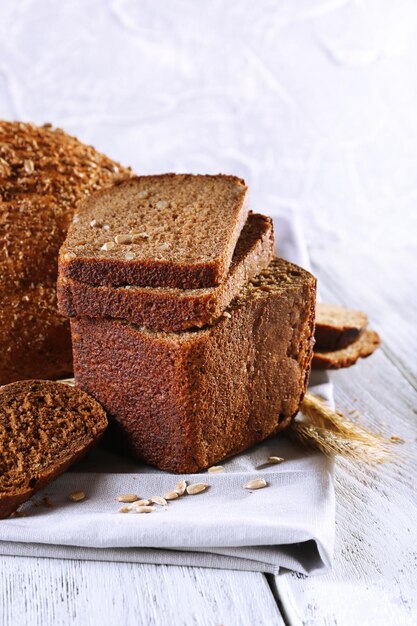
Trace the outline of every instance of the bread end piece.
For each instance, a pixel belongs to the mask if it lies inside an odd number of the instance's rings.
[[[331,351],[321,351],[315,349],[312,364],[312,369],[337,369],[346,368],[352,366],[361,358],[366,358],[375,352],[381,342],[379,335],[374,330],[366,329],[357,340],[348,346],[339,350]]]

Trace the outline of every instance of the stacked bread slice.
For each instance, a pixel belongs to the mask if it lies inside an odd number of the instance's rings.
[[[165,470],[184,473],[197,471],[249,447],[285,427],[298,410],[305,391],[312,358],[316,280],[305,270],[274,257],[274,238],[271,218],[249,212],[246,184],[234,176],[165,175],[137,177],[92,196],[80,210],[60,252],[58,290],[60,311],[71,318],[75,376],[78,384],[96,398],[109,413],[114,439],[140,458]]]

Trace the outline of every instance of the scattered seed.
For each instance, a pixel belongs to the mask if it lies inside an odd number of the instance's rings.
[[[104,243],[101,248],[101,250],[108,251],[115,247],[115,242],[111,241]]]
[[[231,318],[232,317],[230,313],[231,312],[225,311],[224,310],[223,316],[227,318]]]
[[[131,494],[123,494],[117,497],[116,500],[120,502],[127,503],[131,503],[135,502],[139,500],[139,497],[135,494]]]
[[[400,437],[396,435],[394,435],[390,437],[391,442],[398,443],[404,443],[404,440]]]
[[[119,513],[129,513],[132,509],[132,507],[130,506],[125,505],[125,506],[120,507],[118,510]]]
[[[225,468],[222,466],[213,466],[209,468],[208,467],[208,472],[216,474],[217,473],[221,473],[225,471]]]
[[[86,497],[86,496],[85,492],[81,491],[75,491],[68,496],[68,499],[74,502],[76,502],[83,501]]]
[[[284,461],[285,459],[281,457],[275,456],[271,456],[269,457],[268,458],[268,463],[271,464],[278,464]]]
[[[184,480],[183,480],[176,484],[174,491],[180,496],[184,494],[186,490],[187,486],[187,482]]]
[[[150,513],[154,511],[154,507],[150,506],[136,506],[138,507],[134,507],[133,511],[137,513]]]
[[[146,506],[151,505],[152,502],[151,499],[140,499],[142,500],[137,500],[133,502],[134,506]]]
[[[132,241],[132,236],[129,234],[118,234],[120,235],[116,235],[114,239],[116,244],[130,244]]]
[[[157,504],[161,506],[165,506],[167,505],[167,501],[165,498],[158,496],[154,496],[151,498],[151,502],[155,504]]]
[[[34,169],[34,164],[32,160],[25,160],[24,163],[24,169],[27,174],[29,174],[33,173]]]
[[[179,495],[177,491],[170,491],[164,495],[164,499],[168,501],[176,499],[180,496]]]
[[[267,486],[267,482],[262,478],[258,478],[260,479],[255,479],[250,481],[246,484],[244,486],[245,489],[254,490],[263,488]]]
[[[197,484],[189,485],[186,489],[187,493],[190,495],[195,495],[200,493],[206,490],[209,486],[208,484],[202,483],[195,483]]]
[[[134,253],[129,251],[125,254],[125,258],[126,260],[130,260],[134,259]]]

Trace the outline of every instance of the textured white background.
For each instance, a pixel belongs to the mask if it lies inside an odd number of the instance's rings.
[[[250,185],[253,208],[270,214],[287,213],[301,216],[323,297],[368,310],[373,325],[384,337],[383,349],[369,360],[334,376],[337,405],[358,410],[373,429],[402,436],[406,442],[401,448],[402,468],[390,464],[362,473],[338,464],[337,548],[333,575],[302,580],[278,576],[277,583],[286,612],[297,604],[305,624],[415,624],[415,511],[412,507],[416,446],[415,416],[417,363],[414,326],[417,286],[410,269],[416,266],[417,198],[417,4],[411,0],[0,0],[0,118],[53,122],[141,173],[170,171],[229,172],[244,176]],[[125,610],[125,623],[141,622],[164,623],[163,605],[185,623],[232,623],[237,607],[242,607],[239,623],[280,624],[265,579],[213,571],[110,567],[44,560],[25,569],[22,561],[4,561],[0,575],[4,614],[12,624],[97,624],[93,612],[102,606],[100,624],[113,624]],[[107,572],[109,583],[101,597],[97,573]],[[35,599],[36,607],[16,620],[16,606],[25,607]],[[165,595],[151,595],[159,585],[163,571]],[[188,602],[177,604],[185,589]],[[128,591],[126,603],[117,590]],[[285,582],[290,591],[286,605]],[[149,593],[142,579],[149,580]]]

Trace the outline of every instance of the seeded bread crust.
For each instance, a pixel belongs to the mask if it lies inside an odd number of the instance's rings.
[[[321,303],[317,303],[316,310],[316,325],[315,329],[316,349],[325,350],[337,350],[348,346],[358,339],[368,325],[368,319],[365,313],[333,304]]]
[[[60,311],[70,317],[101,317],[122,318],[132,323],[145,326],[149,329],[167,331],[179,331],[214,323],[222,315],[226,308],[244,285],[268,266],[274,255],[274,239],[272,219],[258,214],[250,214],[236,246],[229,273],[224,283],[218,287],[194,290],[136,287],[97,287],[65,278],[58,278],[58,299]]]
[[[85,455],[103,434],[107,426],[107,419],[104,411],[96,401],[81,390],[49,381],[27,380],[6,385],[0,389],[0,448],[2,452],[0,459],[0,519],[7,518],[24,502]]]
[[[315,349],[312,364],[313,369],[337,369],[349,367],[355,364],[361,358],[365,358],[371,355],[377,349],[380,344],[380,337],[375,331],[366,329],[357,340],[348,346],[339,350],[331,351],[320,351]]]
[[[195,472],[250,447],[286,426],[297,412],[306,389],[310,367],[313,343],[316,281],[308,272],[280,259],[275,259],[266,270],[244,287],[228,309],[229,316],[223,317],[214,325],[200,330],[177,333],[158,333],[141,328],[120,320],[77,318],[71,320],[76,381],[106,408],[112,419],[112,442],[119,438],[134,455],[161,469],[181,473]]]
[[[129,285],[191,289],[213,287],[220,284],[226,278],[237,241],[248,216],[247,188],[243,180],[233,176],[217,175],[164,174],[155,176],[142,176],[114,185],[111,189],[96,194],[86,201],[79,213],[77,222],[71,226],[59,257],[60,275],[92,285],[117,286]]]
[[[52,128],[50,124],[39,127],[28,123],[0,121],[0,356],[0,385],[26,377],[55,378],[69,374],[72,370],[69,329],[67,322],[57,314],[55,296],[46,295],[46,299],[38,293],[43,288],[47,291],[55,289],[58,251],[64,240],[75,209],[92,192],[108,186],[121,177],[131,176],[130,171],[122,168],[116,163],[58,129]],[[28,307],[26,297],[34,297],[28,319]],[[57,369],[51,367],[51,355]],[[22,336],[26,342],[23,347]]]

